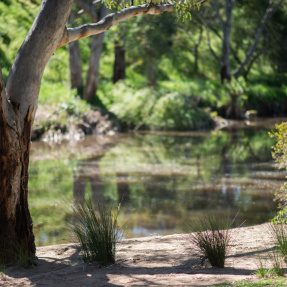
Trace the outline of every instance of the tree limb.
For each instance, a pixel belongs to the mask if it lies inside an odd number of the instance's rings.
[[[220,65],[222,64],[222,60],[220,58],[215,52],[212,47],[210,42],[209,29],[207,25],[206,27],[206,31],[207,35],[208,43],[209,48],[212,54],[219,63]]]
[[[101,3],[101,1],[93,1],[92,5],[88,4],[86,1],[82,0],[74,0],[77,5],[85,11],[82,12],[86,12],[91,18],[93,22],[97,22],[98,21],[97,16],[97,14],[95,10],[94,5],[97,4]],[[79,12],[76,14],[79,15]]]
[[[215,59],[221,64],[221,60],[218,55],[217,55],[212,47],[210,42],[209,29],[211,29],[221,40],[223,39],[217,31],[211,26],[207,23],[203,17],[202,18],[198,12],[196,15],[196,16],[205,27],[206,29],[208,44],[210,50]]]
[[[264,27],[267,21],[277,10],[284,0],[281,0],[278,4],[273,6],[273,0],[270,0],[267,8],[263,18],[262,17],[261,23],[258,29],[257,33],[253,42],[248,52],[247,52],[245,60],[242,63],[233,73],[233,75],[235,78],[239,77],[240,74],[250,59],[251,59],[252,55],[256,49],[260,38],[263,32]]]
[[[220,14],[219,9],[219,5],[218,0],[215,0],[214,2],[214,6],[216,14],[219,20],[220,24],[222,28],[222,32],[224,29],[224,22]]]
[[[96,23],[83,25],[75,28],[70,28],[66,29],[61,42],[58,48],[68,43],[82,38],[101,33],[108,30],[109,28],[126,19],[133,18],[131,17],[147,14],[153,15],[157,15],[173,11],[175,7],[175,4],[159,5],[154,5],[151,1],[150,3],[138,6],[132,6],[115,13],[110,14],[105,17],[100,21]],[[190,8],[193,9],[197,8],[209,0],[203,0],[195,4]]]

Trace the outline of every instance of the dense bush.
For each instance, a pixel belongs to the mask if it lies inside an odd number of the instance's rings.
[[[206,111],[198,106],[198,97],[189,94],[185,94],[175,91],[171,92],[169,89],[149,87],[139,89],[126,85],[123,83],[117,83],[112,89],[112,95],[107,94],[107,98],[110,99],[108,106],[111,111],[117,115],[120,120],[130,128],[135,129],[143,128],[147,129],[164,130],[192,130],[202,128],[212,128],[213,122],[208,111]]]

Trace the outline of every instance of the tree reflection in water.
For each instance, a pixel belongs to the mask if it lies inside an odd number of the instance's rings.
[[[63,179],[58,176],[66,170],[45,169],[48,164],[41,164],[37,161],[31,163],[30,173],[32,177],[30,191],[30,203],[35,227],[39,227],[38,236],[50,228],[37,219],[39,215],[37,207],[34,203],[47,194],[47,190],[57,190],[55,197],[65,196],[80,199],[90,194],[95,201],[116,205],[121,202],[120,224],[128,221],[125,232],[127,237],[142,236],[153,234],[169,234],[181,231],[181,226],[187,221],[202,215],[208,210],[220,213],[228,210],[233,217],[238,211],[237,224],[241,224],[246,219],[245,225],[261,223],[269,219],[276,210],[276,204],[273,200],[273,193],[282,183],[285,178],[285,174],[278,171],[271,159],[271,152],[272,141],[268,136],[266,130],[254,129],[239,129],[211,132],[142,134],[128,135],[121,135],[118,145],[112,146],[99,156],[94,156],[66,163],[67,176]],[[44,180],[40,178],[49,174],[49,181],[43,187]],[[54,214],[60,211],[62,207],[60,203],[57,208],[52,209]],[[69,218],[69,214],[63,214],[57,218]],[[65,237],[58,227],[59,238]],[[59,190],[65,180],[65,190]],[[52,202],[47,201],[47,210]],[[40,242],[40,244],[48,244],[51,242]]]

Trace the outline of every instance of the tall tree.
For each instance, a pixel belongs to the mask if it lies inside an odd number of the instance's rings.
[[[0,67],[0,183],[0,249],[2,257],[7,262],[15,259],[16,255],[13,251],[16,246],[27,252],[32,261],[35,257],[35,247],[32,222],[28,206],[28,167],[29,163],[31,130],[37,108],[39,92],[43,73],[49,60],[57,48],[82,38],[102,33],[114,25],[126,19],[139,15],[149,14],[156,15],[174,10],[176,2],[165,5],[154,2],[137,6],[132,6],[108,15],[100,21],[96,23],[83,25],[75,28],[65,28],[74,0],[43,0],[37,16],[17,55],[9,74],[6,88]],[[196,4],[190,3],[194,9],[208,0],[204,0]]]
[[[100,59],[102,51],[103,41],[104,37],[104,33],[105,32],[92,36],[92,41],[90,51],[89,66],[86,79],[85,85],[82,74],[82,64],[79,44],[77,40],[69,44],[68,48],[70,69],[71,81],[71,87],[76,88],[79,95],[85,100],[97,104],[101,101],[97,98],[96,93],[98,86],[99,77]],[[78,11],[74,9],[75,11],[70,14],[69,22],[73,25],[77,18],[78,18],[85,13],[90,16],[90,18],[94,23],[99,21],[105,17],[108,13],[108,8],[103,4],[101,4],[101,1],[81,0],[75,0],[75,4],[83,10]]]
[[[237,53],[231,48],[231,35],[233,28],[233,16],[236,6],[236,0],[214,0],[212,3],[212,10],[210,7],[206,8],[210,11],[203,11],[194,15],[199,19],[200,22],[206,27],[208,43],[211,53],[220,65],[221,82],[230,81],[232,77],[238,78],[250,62],[257,48],[265,26],[270,17],[275,13],[284,1],[285,0],[272,1],[274,0],[269,0],[264,12],[258,22],[257,29],[255,34],[246,53],[242,59],[238,57]],[[210,30],[221,40],[221,52],[219,55],[212,46],[210,39]],[[237,67],[232,70],[231,63],[231,55],[234,59],[233,63],[237,63]],[[250,3],[239,3],[243,6]],[[257,4],[262,6],[261,2]]]

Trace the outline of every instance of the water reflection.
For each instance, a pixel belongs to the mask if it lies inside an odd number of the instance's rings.
[[[285,174],[278,171],[271,159],[270,150],[272,143],[265,130],[256,129],[235,129],[213,132],[169,134],[152,134],[122,135],[117,139],[117,143],[111,144],[100,152],[90,154],[81,152],[76,157],[58,156],[52,159],[39,159],[40,147],[34,146],[34,153],[38,159],[33,161],[33,153],[30,169],[30,207],[34,222],[37,245],[67,242],[71,241],[65,232],[65,223],[71,219],[71,215],[64,207],[63,198],[69,199],[90,196],[96,201],[110,203],[116,205],[121,202],[120,224],[125,223],[125,237],[131,237],[180,232],[183,224],[200,216],[208,211],[222,213],[228,210],[233,217],[238,212],[236,224],[251,225],[264,222],[273,216],[277,206],[273,199],[273,192],[284,182]],[[90,144],[82,143],[92,151],[95,137],[87,139]]]

